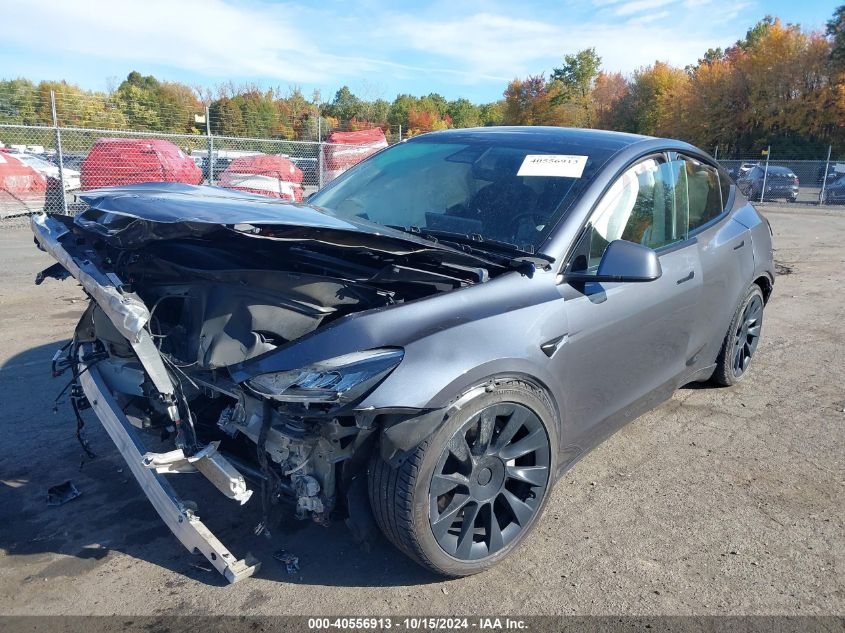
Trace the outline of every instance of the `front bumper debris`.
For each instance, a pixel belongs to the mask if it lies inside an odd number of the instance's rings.
[[[100,374],[95,366],[88,366],[86,370],[80,372],[79,381],[90,404],[104,427],[126,461],[131,471],[155,509],[172,532],[189,551],[202,553],[212,566],[231,583],[253,575],[260,566],[259,562],[247,558],[238,560],[225,546],[179,498],[164,476],[145,464],[144,457],[147,450],[107,389]]]
[[[86,398],[126,461],[136,479],[156,510],[174,534],[190,552],[201,552],[230,583],[252,575],[260,567],[257,561],[237,560],[200,520],[198,516],[181,502],[162,473],[200,471],[227,497],[245,503],[253,492],[246,487],[243,476],[218,452],[216,443],[210,444],[188,458],[180,450],[162,455],[148,453],[129,421],[109,391],[95,363],[87,364],[83,360],[91,349],[86,344],[77,358],[67,358],[69,363],[80,363],[77,378]],[[96,253],[82,250],[71,239],[66,245],[61,239],[68,234],[68,229],[58,221],[45,214],[32,217],[31,225],[39,246],[53,256],[72,277],[76,278],[131,346],[149,378],[167,405],[169,418],[179,424],[179,413],[176,405],[174,385],[149,332],[144,328],[151,315],[139,297],[125,290],[123,282],[114,274],[105,274],[96,265]]]

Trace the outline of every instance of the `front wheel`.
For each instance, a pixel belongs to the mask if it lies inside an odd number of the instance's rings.
[[[545,394],[520,381],[510,381],[499,385],[449,414],[442,427],[422,443],[400,466],[391,466],[375,451],[369,468],[369,494],[376,520],[385,536],[399,549],[421,565],[439,574],[456,577],[470,575],[486,570],[510,554],[532,529],[543,508],[553,481],[555,437],[552,408]]]
[[[717,360],[717,366],[712,378],[715,383],[724,386],[729,386],[735,384],[743,378],[750,364],[758,345],[762,329],[763,319],[764,299],[762,291],[757,284],[752,284],[745,297],[737,309],[725,338]]]

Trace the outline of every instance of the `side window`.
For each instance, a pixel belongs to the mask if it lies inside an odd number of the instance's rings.
[[[686,177],[686,192],[681,192],[689,207],[689,230],[694,230],[719,216],[723,212],[727,199],[722,188],[718,171],[714,168],[689,157],[684,158]],[[727,190],[729,192],[729,183],[727,183]]]
[[[599,202],[590,221],[589,244],[579,245],[578,253],[572,263],[572,270],[591,270],[597,267],[609,243],[619,239],[642,244],[655,249],[686,239],[688,231],[686,213],[687,207],[678,200],[677,192],[685,188],[686,171],[683,160],[666,161],[662,158],[652,157],[633,165],[617,179]]]

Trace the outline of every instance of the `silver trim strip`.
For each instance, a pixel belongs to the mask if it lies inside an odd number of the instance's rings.
[[[143,456],[147,451],[143,444],[107,389],[99,372],[95,366],[90,366],[80,374],[79,381],[92,408],[125,460],[142,489],[164,522],[178,539],[189,551],[202,553],[213,567],[232,583],[253,575],[260,568],[260,563],[248,555],[243,559],[237,560],[224,545],[178,497],[170,484],[163,476],[144,466]]]

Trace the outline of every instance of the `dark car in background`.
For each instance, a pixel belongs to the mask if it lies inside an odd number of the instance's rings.
[[[841,177],[845,176],[845,163],[832,162],[822,166],[817,170],[816,181],[820,186],[826,179],[826,183],[829,184]]]
[[[845,175],[841,175],[838,179],[834,180],[827,185],[824,191],[824,195],[823,204],[845,204]]]
[[[757,164],[744,175],[739,177],[736,182],[742,193],[752,201],[784,199],[789,202],[796,202],[799,191],[799,178],[790,168],[772,165],[768,166]]]
[[[87,153],[70,152],[62,152],[62,164],[63,168],[69,168],[77,171],[81,171],[83,162],[87,156]],[[53,164],[58,165],[59,163],[59,153],[53,153],[48,158]]]
[[[752,162],[743,162],[734,170],[731,175],[737,180],[747,175],[757,164]]]
[[[75,276],[92,299],[53,369],[73,371],[75,408],[92,407],[158,512],[180,541],[232,581],[253,574],[256,565],[233,556],[171,488],[166,476],[198,471],[230,499],[259,504],[263,518],[257,531],[271,529],[275,503],[288,499],[293,516],[323,524],[340,515],[361,535],[374,520],[394,546],[424,567],[449,577],[478,573],[507,558],[536,525],[554,484],[578,460],[620,426],[660,404],[683,384],[706,381],[729,386],[745,377],[760,340],[764,309],[774,283],[770,227],[710,156],[684,142],[593,130],[561,128],[494,127],[423,134],[379,152],[351,167],[302,205],[216,188],[160,183],[84,192],[88,208],[77,216],[39,215],[31,221],[38,245],[59,261],[39,278]]]

